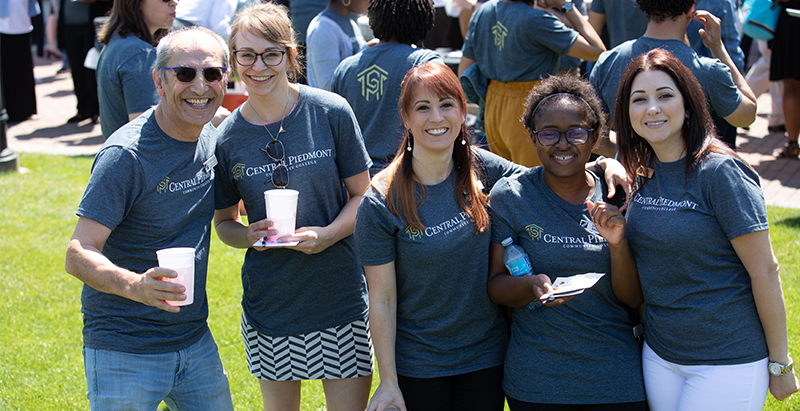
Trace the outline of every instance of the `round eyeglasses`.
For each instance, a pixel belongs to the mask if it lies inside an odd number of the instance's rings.
[[[194,67],[181,66],[179,67],[161,67],[165,70],[173,70],[176,74],[176,78],[183,83],[190,83],[195,79],[198,69]],[[213,83],[222,80],[227,70],[227,67],[209,67],[201,69],[204,79],[209,83]]]
[[[250,66],[255,64],[257,58],[261,57],[262,62],[267,66],[275,66],[282,63],[286,50],[266,50],[261,53],[256,53],[251,50],[235,50],[233,53],[238,64],[244,66]]]
[[[575,145],[582,145],[587,142],[593,129],[578,128],[574,128],[563,132],[556,130],[550,129],[535,131],[532,132],[540,145],[547,146],[552,146],[558,144],[562,135],[566,137],[566,141],[570,144]]]

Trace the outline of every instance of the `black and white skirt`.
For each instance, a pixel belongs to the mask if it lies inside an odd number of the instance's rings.
[[[250,325],[244,312],[242,318],[242,331],[249,369],[252,375],[260,379],[271,381],[279,381],[356,378],[370,375],[373,371],[373,350],[369,326],[368,316],[361,320],[357,320],[351,323],[305,334],[279,337],[272,337],[259,332]]]

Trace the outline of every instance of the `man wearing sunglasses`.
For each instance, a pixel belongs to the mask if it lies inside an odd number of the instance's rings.
[[[220,37],[208,29],[194,27],[168,34],[159,44],[153,79],[161,100],[158,105],[114,132],[96,156],[91,177],[77,212],[79,219],[66,253],[66,271],[84,282],[82,297],[84,357],[91,410],[156,409],[162,400],[172,409],[207,410],[233,410],[229,385],[216,345],[207,325],[208,305],[205,292],[211,220],[214,212],[215,131],[209,123],[223,100],[227,80],[228,48]],[[169,281],[177,276],[173,270],[157,267],[156,250],[172,247],[191,247],[195,249],[194,303],[179,307],[169,304],[187,299],[184,286]]]

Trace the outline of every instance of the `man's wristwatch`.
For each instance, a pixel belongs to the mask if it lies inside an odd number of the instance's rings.
[[[562,5],[561,12],[564,13],[573,10],[574,4],[572,1],[573,0],[567,0],[563,6]]]
[[[779,376],[784,375],[792,371],[793,367],[793,362],[790,357],[789,365],[784,365],[777,362],[769,362],[768,367],[770,374],[774,376]]]

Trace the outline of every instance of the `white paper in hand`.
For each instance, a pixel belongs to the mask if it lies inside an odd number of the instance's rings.
[[[255,242],[252,246],[263,247],[290,247],[299,244],[299,241],[277,243],[279,242],[269,242],[267,237],[263,237]]]
[[[576,295],[581,293],[586,289],[592,287],[599,279],[605,275],[604,273],[587,273],[566,277],[558,277],[552,284],[554,290],[552,294],[553,298]]]

